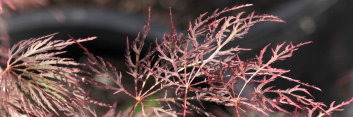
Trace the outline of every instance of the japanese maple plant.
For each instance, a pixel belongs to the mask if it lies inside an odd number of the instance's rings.
[[[0,83],[0,115],[13,117],[24,116],[42,117],[53,116],[98,116],[89,104],[110,108],[102,117],[138,116],[148,117],[155,116],[194,116],[198,115],[207,116],[218,116],[203,105],[208,103],[229,108],[227,111],[233,116],[246,116],[250,113],[266,116],[272,116],[276,113],[282,113],[295,116],[332,116],[333,112],[343,110],[342,106],[352,103],[353,99],[336,105],[334,101],[329,105],[316,101],[314,96],[309,92],[309,88],[322,91],[317,87],[284,75],[290,70],[273,67],[273,63],[284,60],[292,56],[298,48],[312,42],[305,42],[297,44],[286,42],[273,47],[267,44],[254,58],[246,59],[239,55],[250,48],[243,48],[239,45],[234,47],[228,47],[229,43],[236,43],[233,41],[241,39],[246,35],[252,26],[259,22],[285,22],[278,17],[266,14],[260,15],[253,13],[239,12],[241,8],[252,6],[248,4],[202,14],[190,23],[186,33],[180,33],[176,31],[170,13],[171,32],[165,33],[162,39],[158,39],[150,47],[144,44],[150,28],[150,15],[148,14],[147,23],[134,40],[126,39],[125,61],[128,71],[117,71],[114,66],[102,58],[92,53],[80,43],[93,40],[97,37],[91,37],[83,39],[76,39],[70,36],[68,40],[53,40],[55,34],[21,41],[9,48],[2,44],[1,56]],[[113,91],[112,95],[126,95],[135,101],[128,109],[115,104],[105,104],[91,99],[82,84],[88,84],[108,90]],[[58,56],[66,52],[63,48],[74,44],[80,47],[88,58],[87,63],[80,63],[71,58],[65,58]],[[298,85],[284,89],[279,88],[272,82],[283,79]],[[114,85],[105,84],[94,79],[95,76],[100,76],[114,83]],[[131,84],[121,82],[125,79],[133,79]],[[238,14],[225,16],[234,11]],[[129,76],[123,76],[121,72],[126,72]]]

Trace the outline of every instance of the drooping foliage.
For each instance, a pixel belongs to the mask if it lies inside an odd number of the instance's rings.
[[[0,85],[1,89],[0,94],[1,99],[0,102],[0,109],[5,110],[5,114],[12,116],[28,115],[37,116],[60,115],[64,114],[67,115],[89,115],[90,111],[86,104],[84,91],[81,87],[78,75],[80,71],[79,64],[70,58],[66,58],[58,57],[58,55],[65,53],[64,48],[75,43],[73,40],[52,40],[56,34],[52,34],[43,37],[20,41],[10,49],[7,56],[8,58],[5,69],[1,69]],[[80,42],[88,41],[96,38],[94,36],[89,38],[77,40]]]

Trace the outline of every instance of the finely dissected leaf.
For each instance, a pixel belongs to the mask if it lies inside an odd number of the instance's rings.
[[[206,18],[205,17],[206,14],[201,15],[194,23],[190,25],[188,36],[183,36],[183,34],[179,34],[175,31],[171,15],[171,25],[172,31],[164,36],[161,42],[155,42],[156,48],[147,50],[147,53],[143,54],[144,42],[149,31],[149,23],[145,26],[140,34],[131,42],[127,40],[126,61],[128,68],[127,73],[134,78],[134,91],[126,90],[120,80],[124,77],[111,74],[116,72],[109,63],[95,57],[85,48],[81,46],[85,52],[89,57],[89,65],[90,69],[99,75],[106,75],[108,78],[116,83],[118,87],[116,93],[123,93],[137,100],[130,112],[130,117],[139,103],[144,106],[146,101],[157,101],[163,103],[161,107],[149,107],[155,110],[163,109],[164,114],[173,113],[178,115],[181,114],[184,116],[191,111],[195,111],[205,115],[211,116],[211,114],[189,102],[194,100],[199,102],[204,99],[201,95],[205,95],[203,91],[194,86],[202,84],[207,84],[207,79],[200,82],[194,82],[202,74],[201,69],[208,68],[214,64],[220,62],[219,58],[231,56],[235,53],[246,49],[236,47],[228,49],[223,49],[223,47],[233,40],[241,38],[245,35],[251,26],[258,22],[265,21],[275,21],[282,22],[282,20],[274,16],[268,15],[256,15],[252,13],[248,15],[241,13],[235,16],[217,18],[222,14],[252,5],[242,5],[224,9],[220,11],[216,11]],[[151,99],[146,98],[150,96],[162,92],[166,92],[169,90],[174,90],[175,94],[166,94],[163,98]],[[147,115],[143,109],[142,115]],[[178,111],[181,106],[182,111]],[[176,113],[171,111],[175,109]],[[153,85],[145,85],[151,83]],[[160,113],[156,113],[158,116]]]
[[[252,5],[242,5],[224,9],[219,11],[217,10],[208,17],[204,13],[193,22],[195,23],[190,23],[187,38],[183,37],[182,34],[170,34],[165,36],[161,43],[157,43],[157,51],[160,55],[159,57],[165,62],[163,66],[160,66],[157,72],[161,72],[170,79],[171,78],[175,80],[170,81],[177,87],[176,91],[176,95],[184,95],[183,116],[186,116],[188,99],[188,94],[195,95],[201,95],[219,93],[214,90],[203,91],[195,87],[198,85],[207,84],[207,80],[200,79],[201,75],[221,69],[215,68],[215,64],[227,64],[230,57],[239,52],[247,49],[237,47],[226,49],[224,47],[233,40],[242,38],[254,24],[264,21],[270,21],[283,22],[282,20],[274,16],[268,15],[256,15],[253,13],[246,15],[244,11],[234,16],[222,17],[217,17],[224,13],[240,9]],[[227,84],[223,84],[225,85],[224,89],[228,90]]]
[[[51,114],[58,115],[67,115],[71,114],[76,115],[89,115],[89,107],[87,107],[86,101],[84,96],[85,92],[80,88],[79,84],[80,80],[76,75],[80,72],[79,65],[81,64],[75,62],[71,59],[58,57],[58,55],[66,52],[61,50],[70,45],[76,43],[72,40],[53,40],[53,37],[57,34],[52,34],[43,37],[20,41],[9,50],[9,59],[5,70],[1,74],[1,79],[0,83],[1,89],[1,108],[8,112],[10,116],[14,116],[16,114],[26,114],[30,116],[47,116]],[[76,40],[82,42],[96,39],[94,37],[84,39]]]

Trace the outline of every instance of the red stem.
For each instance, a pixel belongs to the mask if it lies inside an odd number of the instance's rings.
[[[183,112],[183,117],[186,117],[186,113],[187,105],[186,106],[187,102],[186,103],[187,99],[187,91],[188,93],[187,89],[188,91],[188,86],[186,86],[185,89],[184,101],[183,108],[184,109]]]

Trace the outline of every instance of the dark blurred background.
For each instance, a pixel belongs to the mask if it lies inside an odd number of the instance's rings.
[[[86,46],[97,55],[102,56],[118,66],[118,70],[124,70],[123,54],[125,46],[125,40],[127,36],[133,38],[140,30],[145,22],[148,7],[152,7],[152,30],[149,36],[149,42],[162,36],[164,32],[170,31],[169,24],[169,8],[172,8],[174,23],[179,31],[182,32],[187,28],[188,21],[192,20],[202,13],[233,6],[248,3],[254,4],[253,6],[244,10],[252,12],[271,14],[278,16],[286,21],[286,23],[261,23],[254,26],[245,38],[232,44],[247,48],[251,48],[255,51],[248,53],[251,57],[260,49],[269,43],[276,44],[284,42],[289,42],[298,43],[308,41],[313,41],[314,43],[301,48],[296,52],[295,56],[285,61],[277,63],[276,67],[292,70],[286,75],[322,88],[323,92],[311,90],[318,100],[328,103],[334,100],[341,101],[346,100],[353,96],[353,0],[105,0],[34,0],[30,2],[26,0],[18,0],[15,2],[16,10],[8,10],[9,7],[5,6],[5,11],[1,16],[0,32],[2,37],[9,36],[12,44],[20,40],[27,39],[33,37],[38,37],[56,32],[60,33],[57,38],[66,39],[68,34],[78,38],[82,38],[90,36],[97,36],[98,40],[85,43]],[[73,47],[72,48],[74,54],[66,55],[80,60],[82,55],[80,50]],[[353,116],[353,104],[346,107],[347,111],[343,112],[340,116]],[[283,82],[280,87],[287,87],[290,85]],[[106,97],[105,100],[114,100],[113,97]]]

